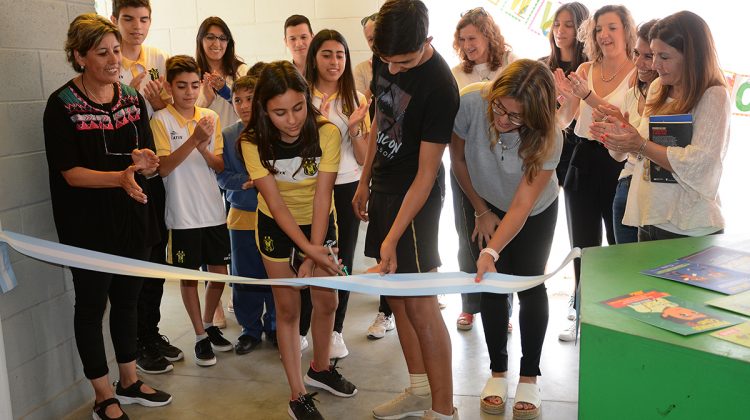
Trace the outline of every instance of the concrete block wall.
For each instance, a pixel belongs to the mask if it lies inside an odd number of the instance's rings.
[[[0,0],[0,72],[8,82],[0,92],[0,220],[4,229],[46,239],[57,240],[51,210],[42,125],[42,117],[48,95],[75,75],[65,57],[63,45],[69,22],[78,14],[96,11],[109,16],[111,5],[110,1]],[[74,295],[69,271],[57,266],[36,261],[11,250],[11,261],[19,283],[17,288],[0,296],[0,314],[13,418],[36,419],[59,418],[92,400],[93,392],[82,371],[73,335],[73,313]],[[199,24],[206,16],[219,15],[227,21],[237,40],[237,53],[250,64],[258,60],[272,60],[289,58],[283,43],[282,23],[289,14],[301,13],[311,18],[314,30],[330,27],[340,30],[348,39],[355,64],[370,56],[359,25],[360,18],[377,11],[383,0],[348,2],[340,0],[299,1],[287,0],[221,0],[152,0],[154,21],[148,42],[173,54],[194,54],[196,33]],[[105,338],[112,372],[116,369],[106,329]]]
[[[63,44],[69,22],[78,14],[94,11],[94,1],[0,0],[0,72],[7,82],[0,93],[0,220],[4,229],[56,241],[50,201],[42,125],[42,118],[47,96],[74,75],[63,54]],[[69,273],[60,267],[33,260],[11,250],[11,259],[19,284],[17,288],[0,296],[0,312],[13,418],[40,419],[59,418],[89,400],[93,395],[88,381],[84,380],[73,336],[73,292]]]

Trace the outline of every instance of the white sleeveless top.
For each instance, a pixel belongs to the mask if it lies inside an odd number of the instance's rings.
[[[623,113],[628,110],[624,108],[625,98],[629,89],[628,83],[632,78],[632,74],[636,69],[634,66],[631,70],[615,89],[607,95],[601,98],[610,104],[619,108]],[[585,102],[587,101],[580,100],[579,113],[574,131],[577,136],[591,140],[589,137],[590,126],[593,121],[592,112],[592,107]],[[593,63],[587,74],[587,85],[593,92]]]

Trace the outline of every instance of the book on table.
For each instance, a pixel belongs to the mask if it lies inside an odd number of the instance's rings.
[[[685,336],[732,326],[744,322],[742,318],[729,314],[722,313],[709,309],[705,305],[689,301],[658,290],[640,290],[599,302],[604,306],[633,319]]]
[[[750,290],[750,253],[740,250],[717,246],[713,246],[699,252],[683,257],[677,260],[655,268],[641,271],[642,274],[653,276],[692,285],[725,294],[732,295]]]
[[[693,127],[693,119],[691,114],[677,114],[675,115],[654,115],[649,117],[649,139],[657,144],[668,147],[685,147],[691,143]],[[644,160],[645,170],[643,176],[648,178],[651,182],[664,183],[676,183],[674,176],[670,171],[649,160]]]

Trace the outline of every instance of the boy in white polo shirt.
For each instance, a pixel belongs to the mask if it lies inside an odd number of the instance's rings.
[[[133,87],[145,97],[149,118],[156,110],[163,109],[166,105],[165,99],[170,100],[162,87],[166,70],[167,54],[156,48],[143,45],[151,26],[151,8],[149,0],[113,0],[111,21],[117,26],[122,36],[121,51],[120,81]],[[163,294],[164,279],[145,279],[138,300],[138,354],[136,360],[137,369],[143,373],[156,374],[168,372],[173,369],[172,362],[183,359],[183,352],[178,348],[170,344],[169,339],[160,333],[158,325],[161,318],[160,307]],[[160,215],[159,228],[163,240],[151,249],[150,262],[165,264],[164,252],[167,234],[163,219],[165,203],[164,188],[159,178],[149,180],[151,192],[149,199],[156,207]]]
[[[201,86],[198,66],[193,58],[184,55],[170,57],[166,64],[166,90],[171,94],[174,104],[154,113],[151,122],[157,153],[160,159],[159,173],[163,180],[166,191],[166,204],[165,221],[170,234],[167,249],[167,263],[184,268],[197,269],[205,264],[210,272],[226,274],[230,249],[223,198],[216,180],[216,174],[224,171],[223,150],[223,139],[218,115],[212,110],[195,106]],[[222,337],[221,331],[212,323],[213,315],[222,293],[225,284],[210,282],[206,289],[204,313],[202,317],[196,281],[182,280],[181,285],[181,294],[196,335],[195,355],[198,366],[211,366],[217,362],[212,348],[221,351],[232,351],[233,345]]]

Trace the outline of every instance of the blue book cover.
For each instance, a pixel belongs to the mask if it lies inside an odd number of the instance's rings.
[[[720,267],[698,263],[691,261],[679,260],[653,269],[641,271],[643,274],[688,284],[729,295],[731,295],[750,290],[750,275]]]
[[[666,147],[684,147],[690,144],[692,139],[693,119],[691,114],[677,114],[675,115],[655,115],[649,117],[649,137],[651,141]],[[666,169],[658,165],[652,161],[648,161],[648,177],[651,182],[668,183],[677,183],[672,173]]]

